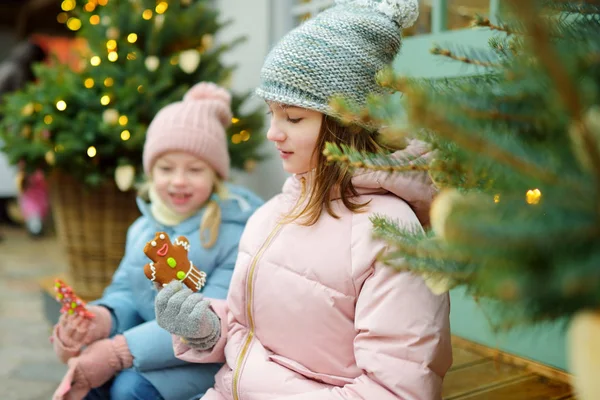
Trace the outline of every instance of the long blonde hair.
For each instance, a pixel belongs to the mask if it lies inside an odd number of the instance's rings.
[[[200,225],[200,240],[204,248],[211,248],[216,242],[218,238],[219,230],[222,220],[222,215],[221,208],[215,198],[215,196],[222,200],[229,198],[229,193],[225,184],[215,173],[213,176],[213,192],[209,199],[205,204],[206,209],[202,218]],[[138,187],[138,196],[146,201],[150,201],[149,191],[152,183],[149,177]]]

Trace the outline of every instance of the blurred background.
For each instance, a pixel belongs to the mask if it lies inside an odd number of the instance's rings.
[[[228,133],[235,170],[232,181],[248,186],[266,200],[278,193],[286,177],[273,147],[263,139],[268,123],[263,105],[250,94],[257,84],[264,57],[279,38],[307,18],[332,4],[333,0],[170,0],[1,0],[0,5],[0,100],[3,104],[0,141],[5,147],[0,156],[0,377],[5,399],[49,399],[66,368],[55,359],[48,339],[52,323],[58,318],[58,306],[53,297],[53,279],[63,277],[86,301],[99,297],[122,256],[125,230],[136,217],[134,183],[141,178],[141,148],[147,124],[159,107],[180,98],[185,89],[198,80],[210,80],[227,86],[236,95],[234,120]],[[520,384],[508,398],[569,398],[563,336],[560,326],[546,325],[498,335],[477,303],[458,290],[452,292],[452,327],[456,340],[455,361],[445,392],[446,399],[491,398],[490,389]],[[422,0],[419,22],[407,32],[403,48],[394,68],[412,76],[458,76],[476,73],[476,69],[439,62],[428,51],[435,42],[484,47],[490,35],[468,29],[474,14],[494,14],[500,0]]]

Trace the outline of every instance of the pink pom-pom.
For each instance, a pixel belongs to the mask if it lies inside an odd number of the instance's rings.
[[[229,92],[213,83],[209,82],[202,82],[195,85],[191,88],[187,92],[184,97],[184,101],[195,100],[216,100],[223,102],[229,109],[231,102],[231,96]]]

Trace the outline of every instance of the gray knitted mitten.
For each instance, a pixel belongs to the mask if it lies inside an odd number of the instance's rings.
[[[173,281],[158,292],[155,301],[155,312],[158,325],[169,332],[185,339],[191,347],[201,350],[206,350],[212,348],[220,338],[221,333],[219,317],[210,309],[210,302],[199,293],[193,292],[178,281]]]

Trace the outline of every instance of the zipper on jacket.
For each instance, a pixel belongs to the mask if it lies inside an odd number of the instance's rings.
[[[232,392],[234,400],[239,400],[238,389],[242,366],[254,336],[255,327],[252,313],[253,293],[253,285],[255,269],[258,261],[266,250],[270,245],[276,235],[283,227],[283,223],[278,223],[271,232],[252,260],[249,271],[246,288],[247,315],[249,332],[238,356],[234,372],[232,383]],[[293,213],[302,202],[304,198],[306,190],[306,178],[301,177],[301,194],[296,204],[291,211]]]

